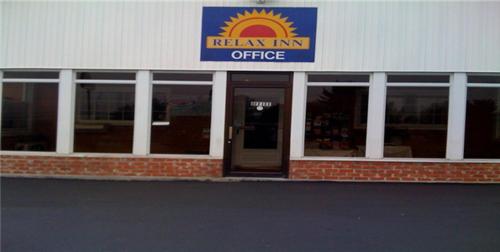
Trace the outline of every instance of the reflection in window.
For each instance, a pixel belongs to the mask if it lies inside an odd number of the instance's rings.
[[[409,158],[413,157],[422,158],[444,158],[446,154],[447,122],[448,118],[448,88],[444,87],[427,88],[417,87],[388,87],[387,91],[386,114],[385,134],[384,157],[402,157]]]
[[[500,88],[468,88],[467,95],[466,129],[465,138],[465,145],[464,158],[483,158],[487,159],[492,158],[500,158]]]
[[[305,146],[304,155],[309,156],[365,157],[366,128],[368,101],[368,87],[308,87],[305,133]]]
[[[195,85],[153,85],[153,91],[151,145],[151,153],[186,154],[209,154],[211,110],[211,95],[212,87],[207,85],[193,86]]]
[[[132,153],[135,95],[134,84],[78,84],[76,88],[76,103],[75,126],[74,151],[79,152],[125,153]]]
[[[58,87],[58,83],[3,83],[2,102],[2,116],[1,147],[2,150],[46,151],[55,151],[56,145],[57,117]]]

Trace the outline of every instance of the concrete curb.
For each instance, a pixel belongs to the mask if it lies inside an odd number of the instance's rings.
[[[222,177],[218,178],[212,177],[160,177],[138,176],[98,176],[76,175],[52,175],[30,174],[12,174],[0,173],[0,178],[23,178],[46,179],[90,180],[101,181],[186,181],[209,182],[229,183],[230,182],[281,182],[290,183],[299,182],[322,183],[385,183],[392,184],[396,183],[403,184],[454,184],[487,185],[499,185],[500,183],[496,182],[472,182],[450,181],[395,181],[373,180],[362,181],[358,180],[324,180],[302,179],[271,178],[255,177]]]

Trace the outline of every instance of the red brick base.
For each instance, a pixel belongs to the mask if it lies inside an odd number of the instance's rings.
[[[50,156],[32,156],[10,155],[0,155],[0,170],[2,174],[20,174],[43,175],[74,175],[97,176],[136,176],[169,177],[222,177],[222,160],[210,159],[179,159],[157,158],[147,158],[139,157],[135,158],[103,157],[72,157]]]
[[[0,173],[5,174],[14,174],[56,176],[64,175],[79,176],[127,176],[150,177],[222,177],[222,159],[179,159],[152,157],[94,157],[56,156],[0,155]],[[481,182],[500,183],[500,163],[487,163],[401,162],[351,161],[290,161],[289,175],[291,179],[346,181],[389,181],[412,182],[457,182],[476,183]]]
[[[342,181],[390,181],[413,182],[465,182],[469,183],[480,182],[485,182],[500,183],[500,163],[449,163],[407,162],[386,162],[364,161],[290,161],[290,178],[295,179],[331,180]]]

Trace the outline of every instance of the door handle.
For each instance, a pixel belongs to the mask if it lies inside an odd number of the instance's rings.
[[[233,128],[232,126],[229,126],[229,128],[228,132],[229,130],[228,135],[228,140],[232,140]]]

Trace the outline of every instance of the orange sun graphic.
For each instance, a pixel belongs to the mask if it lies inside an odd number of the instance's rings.
[[[230,17],[231,21],[225,21],[226,26],[220,28],[224,31],[219,34],[224,37],[235,38],[241,38],[245,37],[250,38],[254,37],[265,38],[292,38],[298,35],[292,31],[296,30],[296,28],[292,27],[293,22],[287,22],[288,17],[281,17],[280,13],[275,15],[272,10],[267,13],[264,9],[259,12],[254,8],[251,13],[245,10],[243,14],[237,13],[237,17]]]

